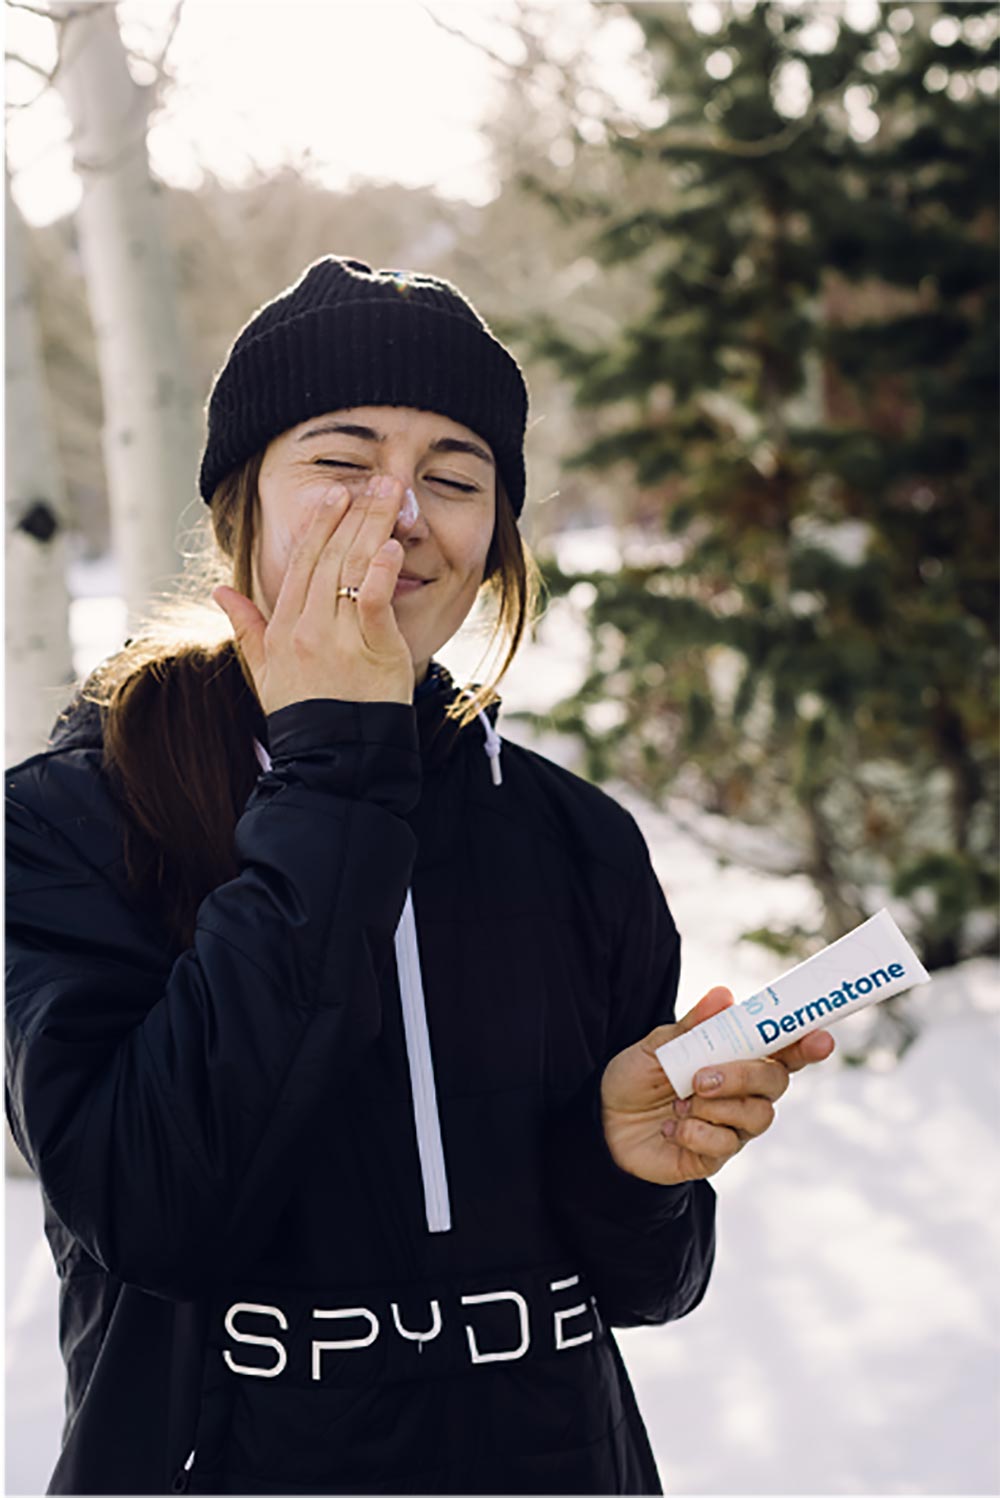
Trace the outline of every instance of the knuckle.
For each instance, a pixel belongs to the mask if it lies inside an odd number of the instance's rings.
[[[301,658],[307,658],[315,655],[320,644],[317,630],[311,622],[302,621],[297,624],[291,633],[290,644],[295,655]]]
[[[676,1027],[666,1024],[655,1027],[644,1040],[649,1048],[654,1049],[669,1040],[675,1031]]]
[[[364,578],[371,553],[354,544],[348,551],[344,558],[341,571],[341,582],[360,583]]]

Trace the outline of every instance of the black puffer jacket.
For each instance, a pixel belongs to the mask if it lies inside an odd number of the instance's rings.
[[[204,899],[193,946],[179,953],[124,882],[118,807],[101,763],[100,716],[91,706],[69,716],[49,750],[8,771],[8,1112],[15,1136],[42,1180],[48,1237],[61,1279],[61,1344],[68,1371],[66,1432],[50,1493],[661,1493],[655,1465],[611,1327],[661,1323],[685,1315],[704,1294],[713,1252],[713,1194],[709,1185],[655,1186],[623,1172],[609,1157],[600,1122],[600,1077],[608,1058],[672,1016],[680,962],[677,933],[635,820],[605,793],[526,748],[498,742],[495,704],[461,734],[441,718],[456,685],[444,671],[415,706],[311,700],[271,714],[263,770],[236,828],[242,873]]]

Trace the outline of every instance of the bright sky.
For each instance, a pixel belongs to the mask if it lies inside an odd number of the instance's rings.
[[[486,142],[477,129],[499,96],[500,67],[475,48],[445,33],[414,0],[186,0],[167,60],[174,81],[150,128],[149,147],[153,169],[176,186],[197,186],[200,162],[228,181],[236,181],[255,165],[267,170],[309,151],[319,180],[340,188],[357,175],[412,185],[432,184],[445,194],[484,203],[496,193]],[[41,97],[9,117],[7,149],[16,200],[29,220],[40,224],[73,210],[80,196],[67,145],[68,122],[57,93],[29,70],[8,65],[8,105]],[[638,33],[631,23],[608,15],[592,61],[602,85],[638,112],[646,96],[635,57]],[[442,21],[484,41],[504,56],[516,60],[521,49],[509,27],[511,0],[435,0],[433,11]],[[118,8],[124,38],[134,52],[155,56],[162,48],[173,7],[169,0],[122,0]],[[56,58],[52,23],[24,10],[6,10],[7,50],[49,69]],[[551,34],[569,39],[593,28],[590,7],[578,1],[551,7]],[[133,68],[140,82],[151,74],[140,62]]]

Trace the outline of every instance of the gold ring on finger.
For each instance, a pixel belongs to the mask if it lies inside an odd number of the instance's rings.
[[[354,602],[357,602],[359,594],[359,586],[347,586],[341,585],[336,592],[336,598],[346,597],[350,599]]]

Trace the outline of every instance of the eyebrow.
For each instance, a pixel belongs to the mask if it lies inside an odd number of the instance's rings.
[[[367,442],[382,443],[386,436],[367,426],[352,423],[330,422],[310,429],[297,438],[295,442],[302,442],[315,437],[332,434],[340,434],[354,437]],[[494,460],[482,446],[467,440],[443,437],[430,444],[430,451],[438,453],[468,453],[494,468]]]

